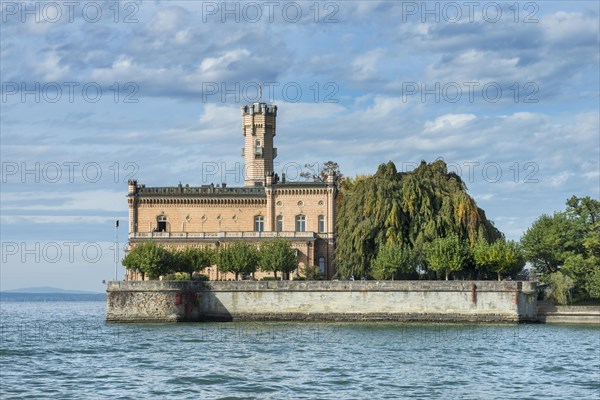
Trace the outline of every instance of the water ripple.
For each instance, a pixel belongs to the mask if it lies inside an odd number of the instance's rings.
[[[0,334],[0,398],[129,399],[149,398],[164,399],[297,399],[414,398],[505,399],[572,398],[592,399],[600,397],[600,329],[582,326],[523,325],[487,325],[411,324],[277,323],[110,325],[104,324],[104,303],[55,302],[50,304],[3,303]]]

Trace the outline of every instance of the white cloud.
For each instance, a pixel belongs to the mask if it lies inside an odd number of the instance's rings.
[[[382,49],[378,48],[369,51],[354,58],[352,65],[353,69],[351,78],[357,80],[367,80],[377,78],[379,73],[378,64],[386,52]]]
[[[550,183],[549,181],[550,186],[555,187],[559,187],[564,185],[570,177],[574,175],[573,173],[567,171],[563,171],[554,176],[550,177]]]
[[[451,130],[462,128],[472,121],[478,118],[473,114],[446,114],[437,118],[433,121],[425,121],[425,132],[433,132],[442,130],[446,131]]]
[[[69,65],[61,65],[62,58],[55,52],[49,52],[43,62],[37,62],[35,67],[36,71],[42,79],[46,82],[51,82],[58,81],[62,79],[69,73],[70,69]]]

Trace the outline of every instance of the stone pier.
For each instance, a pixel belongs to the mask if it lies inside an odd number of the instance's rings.
[[[106,321],[111,322],[167,322],[190,321],[395,321],[418,322],[462,322],[515,323],[536,321],[536,284],[532,282],[511,281],[507,282],[487,281],[236,281],[218,282],[164,281],[117,281],[108,283]]]

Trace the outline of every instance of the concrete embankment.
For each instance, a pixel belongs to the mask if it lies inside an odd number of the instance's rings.
[[[545,323],[585,324],[595,324],[600,326],[600,306],[560,306],[545,302],[539,301],[537,307],[537,316],[539,321]]]
[[[106,320],[110,322],[166,322],[189,321],[387,321],[452,322],[505,322],[512,323],[536,321],[536,286],[534,282],[460,281],[241,281],[219,282],[147,281],[117,281],[108,283]]]

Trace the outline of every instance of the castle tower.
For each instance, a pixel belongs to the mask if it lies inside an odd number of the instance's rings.
[[[276,124],[277,106],[259,102],[241,107],[242,115],[242,129],[245,140],[244,147],[241,152],[245,162],[244,177],[244,186],[261,186],[265,184],[265,177],[273,172],[273,161],[277,154],[277,149],[273,147],[273,143],[276,132]]]

